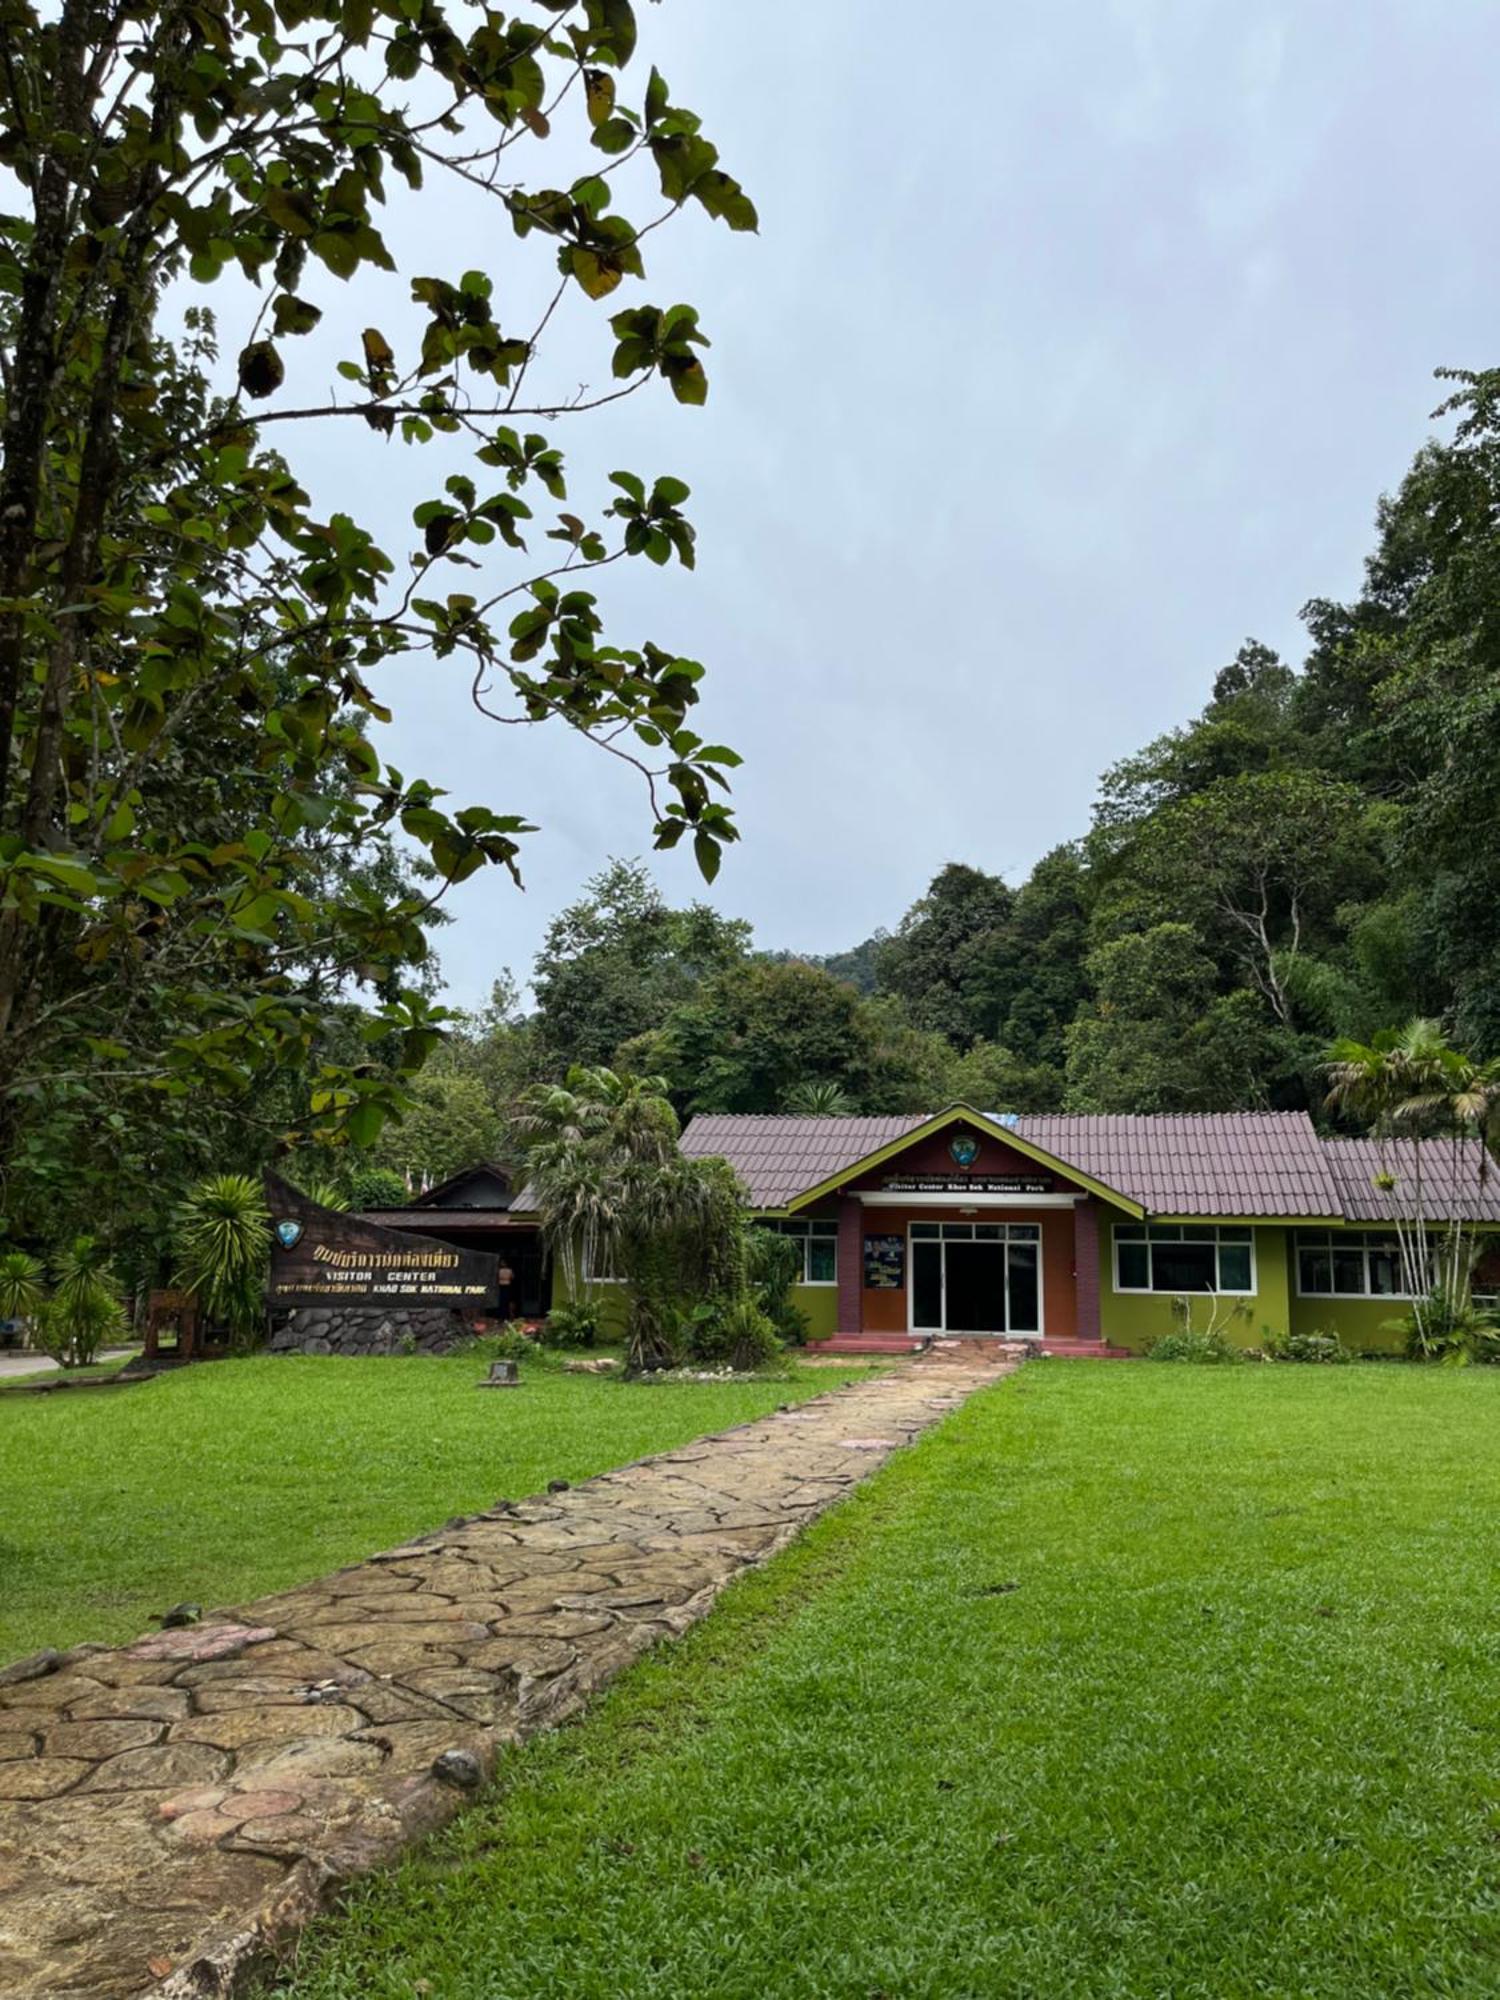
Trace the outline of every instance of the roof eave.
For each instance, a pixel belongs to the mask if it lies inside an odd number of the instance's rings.
[[[958,1102],[788,1200],[785,1213],[791,1214],[845,1186],[851,1180],[957,1121],[970,1122],[1000,1143],[1064,1176],[1082,1189],[1142,1220],[1147,1215],[1144,1207],[1133,1198],[1099,1180],[971,1106]]]

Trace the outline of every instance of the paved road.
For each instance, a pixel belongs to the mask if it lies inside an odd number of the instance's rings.
[[[58,1364],[47,1356],[33,1351],[15,1350],[2,1350],[0,1354],[0,1380],[22,1376],[44,1374],[58,1371]],[[103,1350],[98,1359],[103,1362],[119,1358],[136,1351],[127,1347]]]
[[[492,1770],[499,1747],[556,1724],[651,1645],[696,1623],[732,1577],[763,1561],[891,1456],[1015,1362],[967,1353],[935,1353],[893,1372],[535,1500],[508,1502],[330,1576],[117,1650],[84,1648],[24,1665],[0,1694],[0,1991],[10,2000],[117,2000],[149,1992],[166,2000],[228,1995],[268,1940],[283,1940],[316,1910],[331,1884],[378,1864],[452,1816],[466,1794],[433,1766],[478,1785]]]

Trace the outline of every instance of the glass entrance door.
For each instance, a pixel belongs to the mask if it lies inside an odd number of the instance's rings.
[[[915,1332],[1039,1334],[1041,1327],[1040,1225],[1035,1223],[914,1223],[910,1226],[911,1324]]]

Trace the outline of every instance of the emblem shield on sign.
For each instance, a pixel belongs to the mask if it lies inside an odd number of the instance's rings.
[[[277,1239],[283,1248],[289,1250],[295,1246],[303,1234],[303,1223],[298,1219],[282,1219],[276,1223],[275,1230]]]

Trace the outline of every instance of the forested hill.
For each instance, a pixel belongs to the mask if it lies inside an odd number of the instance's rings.
[[[1436,1014],[1475,1055],[1500,1054],[1500,371],[1461,381],[1453,440],[1424,447],[1397,492],[1380,503],[1363,590],[1352,604],[1318,599],[1305,608],[1308,654],[1296,670],[1253,640],[1206,679],[1203,711],[1103,773],[1092,825],[1011,886],[972,856],[950,863],[890,932],[814,961],[757,949],[746,929],[703,904],[672,910],[636,864],[613,863],[554,924],[534,970],[535,1013],[504,1007],[441,1053],[418,1087],[429,1107],[382,1142],[410,1168],[460,1126],[471,1150],[479,1141],[453,1093],[486,1119],[518,1084],[582,1059],[666,1075],[681,1110],[917,1110],[960,1098],[988,1108],[1147,1111],[1317,1106],[1323,1093],[1317,1066],[1330,1040]]]

